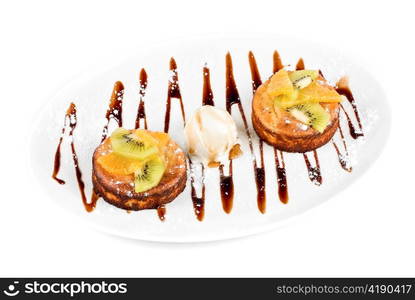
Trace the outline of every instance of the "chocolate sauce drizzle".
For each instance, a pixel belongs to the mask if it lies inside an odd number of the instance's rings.
[[[161,221],[165,221],[165,217],[166,211],[165,205],[160,205],[157,209],[157,213],[159,218]]]
[[[352,171],[352,167],[349,164],[350,159],[345,138],[340,124],[339,122],[338,129],[341,138],[344,150],[344,155],[340,150],[333,138],[332,143],[338,157],[339,162],[341,166],[345,171],[350,172]],[[356,116],[356,118],[358,121],[359,127],[363,136],[362,126],[360,122],[360,117],[359,117],[356,104],[350,90],[348,86],[346,87],[339,88],[337,83],[336,91],[340,94],[345,95],[350,95],[346,97],[352,105]],[[357,138],[356,134],[354,134],[355,130],[353,125],[348,115],[344,110],[343,106],[340,104],[342,109],[345,113],[348,123],[351,136]],[[324,73],[320,70],[319,71],[320,76],[324,78]],[[352,103],[351,100],[349,100],[352,99]]]
[[[210,78],[210,72],[209,68],[205,65],[203,69],[203,90],[202,101],[202,105],[208,105],[215,106],[213,94],[211,87]]]
[[[322,178],[320,166],[317,151],[313,150],[314,157],[315,161],[315,166],[313,167],[310,162],[306,153],[302,153],[307,167],[308,172],[308,176],[311,182],[318,186],[322,184],[323,180]],[[304,59],[300,58],[296,66],[296,70],[304,70],[305,68]],[[322,75],[321,71],[320,72]]]
[[[338,156],[338,159],[341,166],[345,171],[350,172],[352,171],[352,168],[349,164],[350,159],[348,151],[347,146],[343,132],[341,127],[339,123],[338,129],[342,142],[344,150],[345,151],[344,154],[342,154],[339,148],[332,138],[332,143],[335,149]]]
[[[359,127],[359,132],[358,132],[353,124],[349,115],[344,108],[344,107],[341,103],[340,106],[341,110],[342,110],[346,117],[348,124],[350,136],[354,139],[364,136],[363,129],[360,117],[354,97],[348,85],[339,86],[341,79],[337,84],[336,91],[341,95],[345,96],[352,107],[355,115],[355,117]],[[320,70],[320,74],[323,78],[324,77],[321,71]]]
[[[77,118],[76,111],[77,113],[76,107],[74,103],[70,103],[69,107],[66,112],[65,116],[64,125],[61,132],[62,132],[57,149],[55,155],[54,166],[52,178],[56,180],[60,184],[65,184],[65,181],[57,177],[60,168],[61,152],[61,146],[64,136],[66,129],[69,125],[70,130],[69,132],[69,136],[71,139],[71,150],[72,154],[73,162],[75,169],[76,176],[79,189],[85,209],[89,212],[93,211],[96,205],[97,200],[98,200],[94,193],[93,193],[91,202],[88,203],[87,198],[85,194],[85,186],[84,182],[82,178],[82,173],[79,166],[79,162],[74,143],[73,136],[74,131],[77,125]]]
[[[257,161],[255,156],[251,133],[250,132],[248,124],[236,85],[234,78],[233,71],[232,59],[229,51],[226,56],[226,105],[227,111],[231,114],[232,105],[237,104],[239,109],[240,114],[242,119],[249,144],[249,147],[253,162],[253,169],[254,171],[257,189],[257,202],[258,208],[261,213],[265,213],[266,209],[265,179],[264,163],[263,158],[263,154],[261,154],[261,167],[258,167]],[[258,83],[260,80],[259,73],[256,67],[254,71],[256,77],[252,81]],[[255,62],[255,58],[249,54],[250,61]],[[262,151],[262,146],[260,146],[260,150]]]
[[[345,96],[352,107],[360,130],[358,133],[351,120],[349,116],[342,105],[341,106],[342,109],[346,116],[348,122],[350,134],[355,140],[359,137],[364,136],[363,131],[363,129],[360,117],[355,100],[351,91],[349,87],[345,86],[346,87],[337,87],[336,90],[338,93]]]
[[[252,85],[253,94],[255,94],[255,93],[258,88],[262,83],[261,77],[259,73],[255,57],[252,51],[249,51],[248,56],[251,73]]]
[[[284,67],[283,65],[279,54],[278,51],[275,50],[273,54],[273,73],[275,73],[282,69]]]
[[[168,84],[168,88],[166,104],[166,108],[164,128],[164,132],[167,133],[169,130],[170,123],[171,105],[171,101],[173,97],[179,99],[181,112],[184,126],[186,121],[184,107],[179,85],[177,66],[175,59],[172,57],[170,60],[170,70],[172,74]],[[204,219],[205,190],[205,185],[203,180],[204,176],[204,167],[202,164],[202,186],[201,197],[198,198],[195,185],[194,175],[191,175],[190,184],[191,182],[191,195],[195,214],[198,220],[201,221]],[[193,162],[191,160],[188,156],[189,166],[189,170],[194,170]],[[207,84],[206,90],[210,89],[210,80]],[[209,70],[207,70],[205,77],[207,76],[209,79]],[[205,69],[204,72],[205,75]]]
[[[322,179],[320,166],[318,157],[317,152],[318,151],[314,150],[313,151],[315,162],[315,166],[313,167],[310,162],[308,158],[307,153],[303,153],[303,155],[307,168],[308,172],[308,176],[311,182],[318,186],[320,186],[321,185],[323,180]]]
[[[304,59],[300,58],[296,65],[296,70],[303,70],[305,69],[305,65],[303,60]]]
[[[171,101],[173,97],[179,100],[180,104],[183,122],[184,124],[186,119],[185,116],[185,112],[181,94],[179,84],[179,82],[177,70],[177,65],[175,59],[171,56],[170,63],[170,70],[172,73],[171,79],[169,80],[168,87],[166,106],[165,120],[164,127],[164,133],[168,133],[169,129],[170,121]]]
[[[363,136],[363,132],[357,132],[357,131],[344,107],[341,103],[340,106],[340,107],[343,112],[345,115],[348,123],[349,129],[350,134],[353,139],[356,139],[362,136]],[[359,126],[361,126],[360,122],[359,121]]]
[[[107,136],[108,134],[108,128],[110,120],[111,119],[115,119],[119,127],[122,127],[122,104],[124,92],[124,88],[123,84],[119,81],[117,81],[114,85],[110,100],[109,107],[106,113],[106,118],[107,122],[103,129],[102,138],[101,142],[103,142]]]
[[[287,204],[289,199],[288,192],[288,186],[286,173],[286,169],[284,159],[283,152],[278,150],[274,147],[274,153],[275,161],[277,176],[278,192],[279,198],[282,203]],[[279,159],[278,154],[279,152],[280,157]]]
[[[266,208],[265,175],[263,146],[263,140],[259,139],[260,166],[259,167],[255,156],[253,143],[245,114],[236,85],[233,73],[232,59],[229,51],[226,56],[226,109],[231,114],[233,104],[237,104],[249,143],[250,152],[253,159],[253,164],[257,189],[257,201],[260,212],[265,213]],[[58,178],[61,158],[61,147],[67,126],[70,128],[69,135],[71,139],[71,150],[79,189],[85,209],[90,213],[95,207],[99,196],[93,192],[89,204],[85,194],[85,188],[73,139],[73,133],[77,123],[76,108],[75,104],[71,103],[65,115],[65,120],[60,139],[56,150],[52,178],[60,184],[65,184],[64,180]],[[172,76],[168,86],[164,130],[167,134],[169,130],[172,97],[179,100],[182,117],[185,125],[185,111],[180,91],[176,61],[171,57],[170,62],[170,69]],[[117,81],[114,86],[106,116],[107,122],[103,129],[102,142],[107,137],[110,120],[114,119],[121,128],[122,124],[122,106],[124,87],[121,82]],[[230,213],[233,206],[234,191],[232,159],[229,159],[229,175],[224,175],[224,165],[219,165],[220,187],[223,208],[226,213]],[[274,147],[275,164],[276,168],[279,200],[283,203],[287,203],[289,199],[286,171],[283,152]],[[339,105],[347,120],[351,137],[355,139],[363,135],[362,125],[355,100],[348,86],[337,86],[338,93],[345,96],[353,108],[360,132],[357,131],[343,105]],[[147,86],[147,72],[141,68],[139,79],[139,93],[140,97],[135,124],[135,128],[140,128],[141,119],[144,123],[144,129],[148,128],[146,116],[144,99]],[[205,171],[203,165],[201,165],[202,180],[201,197],[197,196],[194,176],[191,176],[191,193],[194,210],[199,222],[204,219],[205,192],[204,175]],[[315,166],[311,165],[307,152],[303,155],[308,171],[309,179],[316,185],[322,185],[322,179],[317,150],[313,151]],[[344,155],[332,138],[332,143],[338,156],[341,167],[349,173],[353,169],[348,165],[349,155],[343,131],[339,123],[339,134],[341,138],[344,150]],[[206,65],[203,69],[203,93],[202,104],[215,106],[210,81],[210,70]],[[251,50],[248,55],[251,72],[253,95],[262,83],[255,58]],[[283,66],[279,53],[274,50],[273,59],[273,73],[279,71]],[[162,205],[157,208],[157,213],[161,221],[165,220],[166,207]],[[296,65],[297,70],[305,70],[304,60],[300,58]],[[190,170],[194,168],[189,157]],[[323,75],[320,69],[320,75]]]
[[[88,203],[86,202],[86,198],[83,197],[83,202],[84,206],[87,211],[87,212],[91,212],[95,209],[97,201],[99,200],[100,196],[93,191],[92,191],[91,195],[91,199],[90,203]]]
[[[148,125],[146,115],[145,107],[145,103],[144,99],[146,91],[148,81],[148,77],[146,72],[144,68],[143,67],[140,71],[139,76],[139,101],[137,113],[135,123],[135,129],[141,128],[140,124],[142,120],[144,124],[144,129],[148,130]],[[165,221],[166,209],[165,205],[160,205],[156,210],[160,221]],[[129,212],[131,211],[126,211]]]
[[[203,221],[205,213],[204,214],[205,198],[205,191],[204,174],[205,170],[203,164],[201,164],[201,170],[202,186],[201,197],[198,197],[197,194],[195,186],[195,178],[193,173],[190,177],[191,189],[191,195],[194,211],[198,221]],[[191,157],[188,157],[189,161],[189,167],[191,171],[192,173],[193,171],[193,164],[190,158]]]
[[[277,177],[278,192],[279,198],[282,203],[287,204],[289,199],[287,178],[285,164],[283,152],[274,147],[274,157],[276,169]],[[273,73],[276,73],[284,67],[281,60],[279,53],[275,49],[273,56]],[[279,159],[278,154],[280,157]]]
[[[147,86],[147,74],[144,68],[142,68],[140,72],[139,79],[139,94],[140,96],[138,109],[135,124],[135,129],[141,128],[140,127],[140,121],[143,120],[144,122],[144,129],[148,129],[147,119],[146,117],[145,108],[145,104],[144,99]]]
[[[230,160],[229,163],[229,175],[224,175],[224,167],[222,163],[219,167],[220,177],[220,190],[223,210],[228,214],[232,211],[233,205],[234,192],[233,177],[232,160]]]
[[[229,175],[224,175],[224,165],[222,164],[219,166],[220,190],[221,197],[223,210],[228,214],[230,213],[233,207],[234,189],[233,182],[233,178],[232,161],[233,160],[229,159]],[[208,105],[215,106],[214,99],[213,93],[211,88],[210,79],[210,72],[209,68],[205,65],[203,69],[203,86],[202,105]]]
[[[257,167],[256,163],[255,166],[255,176],[257,191],[257,202],[258,208],[262,214],[266,212],[266,189],[265,191],[266,183],[265,167],[264,163],[263,142],[262,138],[259,141],[259,147],[260,157],[261,167]]]
[[[254,161],[255,178],[257,190],[257,202],[258,208],[262,214],[266,212],[266,189],[265,191],[266,183],[266,179],[264,162],[263,145],[263,140],[259,138],[259,147],[260,159],[261,165],[258,167],[256,159]],[[248,55],[249,62],[251,71],[252,84],[253,96],[257,89],[262,83],[262,81],[258,69],[256,60],[254,55],[251,50]]]
[[[65,184],[65,181],[57,177],[58,174],[60,169],[61,153],[61,146],[65,132],[66,125],[66,121],[68,117],[68,112],[67,114],[66,112],[65,117],[64,125],[61,131],[61,135],[59,141],[55,154],[54,162],[54,166],[53,171],[52,178],[62,185]]]

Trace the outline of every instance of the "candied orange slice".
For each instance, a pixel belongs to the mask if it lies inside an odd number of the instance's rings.
[[[161,150],[165,148],[169,142],[170,138],[168,134],[163,132],[159,132],[151,131],[149,133],[157,142],[159,149]]]
[[[128,175],[132,174],[143,166],[143,162],[136,159],[131,159],[117,154],[113,152],[110,153],[105,155],[100,156],[97,161],[108,173],[116,175]]]
[[[281,70],[275,73],[271,78],[267,88],[267,92],[269,96],[273,98],[278,96],[283,95],[291,96],[294,92],[294,88],[287,71],[283,69],[281,69]]]
[[[303,103],[310,102],[332,102],[330,103],[337,102],[341,102],[341,97],[334,88],[326,84],[322,84],[317,81],[314,81],[310,84],[304,88],[299,91],[298,100]]]
[[[136,129],[132,131],[133,134],[138,137],[138,139],[149,145],[157,145],[158,143],[158,141],[154,138],[153,133],[153,132],[143,129]]]
[[[294,97],[278,96],[275,100],[274,105],[281,108],[285,109],[289,107],[301,104],[324,103],[338,103],[342,101],[341,97],[334,88],[328,85],[319,83],[318,81],[314,81],[306,87],[300,90],[298,90],[298,94]]]

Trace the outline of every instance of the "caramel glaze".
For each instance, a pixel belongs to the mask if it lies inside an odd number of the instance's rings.
[[[135,124],[135,129],[141,128],[140,127],[140,121],[143,120],[144,122],[144,129],[148,129],[147,118],[146,118],[144,98],[147,86],[147,74],[144,68],[142,68],[140,72],[139,79],[139,94],[140,96],[138,109]]]
[[[111,95],[110,101],[108,109],[106,113],[106,118],[107,122],[103,130],[102,138],[101,142],[103,142],[107,136],[108,134],[108,128],[111,117],[114,121],[115,119],[119,127],[122,127],[122,104],[124,92],[124,88],[123,84],[119,81],[117,81],[114,85],[113,91]]]
[[[175,59],[171,56],[170,63],[170,70],[173,74],[168,84],[168,90],[167,95],[166,108],[164,128],[164,133],[168,133],[169,129],[170,121],[171,101],[173,97],[179,100],[180,104],[183,123],[185,123],[185,112],[181,94],[179,84],[179,82],[177,70],[177,65]]]
[[[70,103],[69,107],[66,112],[65,116],[64,125],[62,129],[62,134],[60,138],[58,146],[55,154],[54,167],[52,178],[56,180],[59,184],[63,184],[66,182],[57,177],[60,167],[60,162],[61,156],[60,152],[62,143],[66,129],[69,125],[70,130],[69,135],[71,138],[71,149],[73,161],[74,166],[78,185],[81,195],[84,206],[86,211],[90,212],[94,210],[97,201],[99,197],[93,192],[91,199],[92,198],[90,202],[88,202],[85,192],[85,186],[84,182],[82,178],[82,173],[80,169],[79,164],[78,158],[75,147],[73,137],[73,133],[77,125],[77,118],[76,111],[77,113],[76,107],[74,103]]]
[[[274,155],[277,177],[278,193],[280,201],[285,204],[287,204],[289,199],[287,178],[285,164],[283,152],[279,150],[274,147]],[[273,73],[276,73],[284,67],[281,60],[279,53],[276,51],[274,51],[273,58]],[[280,158],[277,158],[279,154]]]
[[[261,138],[259,141],[259,149],[261,165],[262,166],[258,167],[256,159],[254,161],[255,178],[257,190],[257,202],[258,208],[262,214],[266,212],[266,189],[265,191],[266,184],[266,180],[264,162],[263,145],[263,141]],[[254,54],[250,51],[248,55],[251,73],[253,94],[255,94],[256,90],[262,83],[262,81],[258,69],[256,61]]]

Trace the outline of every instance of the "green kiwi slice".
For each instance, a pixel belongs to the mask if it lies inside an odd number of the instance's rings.
[[[148,134],[143,131],[138,134],[126,129],[122,128],[117,128],[112,134],[110,138],[112,148],[114,152],[128,158],[135,159],[143,160],[158,152],[157,141]]]
[[[158,185],[162,178],[165,170],[165,166],[163,160],[157,156],[144,163],[142,167],[134,173],[135,177],[134,183],[135,185],[135,192],[138,193],[144,192]]]
[[[302,89],[306,87],[314,80],[319,76],[319,72],[316,70],[301,70],[297,71],[294,71],[289,74],[289,77],[294,87],[298,89]]]
[[[330,115],[320,104],[316,103],[310,104],[301,104],[293,106],[287,109],[294,118],[303,123],[310,126],[314,129],[321,133],[323,132],[328,125],[330,121]]]

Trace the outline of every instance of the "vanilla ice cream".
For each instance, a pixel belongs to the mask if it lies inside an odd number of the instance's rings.
[[[185,135],[189,152],[193,158],[195,158],[206,165],[213,162],[218,162],[223,163],[228,160],[229,152],[237,142],[237,131],[235,123],[231,116],[228,112],[209,105],[206,105],[199,108],[186,124],[185,129]]]

